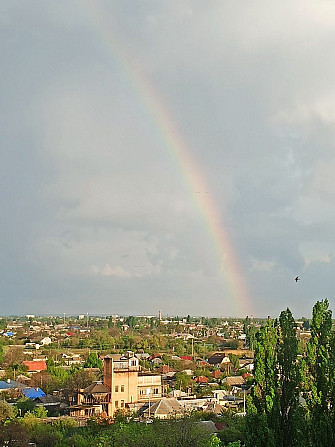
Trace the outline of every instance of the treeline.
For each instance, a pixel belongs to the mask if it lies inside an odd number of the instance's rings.
[[[127,422],[123,416],[113,423],[90,420],[86,427],[80,427],[70,418],[56,421],[52,424],[43,423],[38,418],[31,414],[26,414],[24,418],[17,420],[8,418],[5,422],[0,420],[0,445],[5,445],[9,447],[29,447],[29,442],[35,443],[37,447],[107,447],[111,446],[118,447],[216,447],[226,446],[231,447],[241,447],[240,441],[222,443],[217,435],[212,435],[205,425],[194,418],[171,419],[163,421],[156,420],[149,424],[131,421]]]
[[[327,447],[335,445],[335,334],[332,324],[332,315],[327,299],[315,303],[311,324],[311,336],[302,352],[299,346],[294,319],[289,308],[282,312],[278,320],[269,319],[256,335],[254,345],[255,349],[254,368],[254,385],[248,400],[246,422],[246,447]]]

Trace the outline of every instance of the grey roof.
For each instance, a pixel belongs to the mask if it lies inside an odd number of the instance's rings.
[[[84,393],[86,394],[105,393],[107,393],[106,394],[110,392],[109,388],[102,383],[100,382],[94,382],[86,388],[84,389]]]
[[[59,397],[51,395],[45,395],[47,396],[38,397],[35,399],[34,400],[35,402],[39,402],[45,406],[56,405],[60,405],[60,401]]]
[[[179,414],[183,412],[183,409],[179,403],[175,398],[162,398],[162,399],[156,402],[152,405],[150,405],[150,412],[153,415],[166,415]],[[146,409],[145,412],[148,413],[149,409]]]
[[[206,430],[210,433],[217,433],[218,431],[218,430],[214,422],[210,420],[206,421],[199,421],[199,425],[206,428]]]

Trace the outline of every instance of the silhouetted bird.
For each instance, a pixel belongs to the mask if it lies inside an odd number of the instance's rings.
[[[295,279],[295,280],[297,283],[299,279],[300,281],[300,279],[298,275]]]

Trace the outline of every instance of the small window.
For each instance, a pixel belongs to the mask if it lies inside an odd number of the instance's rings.
[[[117,384],[115,387],[115,392],[118,392],[119,391],[119,387]]]
[[[121,385],[121,392],[124,392],[124,385]]]
[[[121,408],[124,408],[124,400],[121,400]]]
[[[116,399],[115,403],[115,407],[118,408],[119,404],[119,403]]]

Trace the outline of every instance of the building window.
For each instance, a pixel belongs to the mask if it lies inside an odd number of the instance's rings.
[[[132,360],[131,363],[132,366],[136,366],[136,360]]]
[[[158,394],[159,392],[158,388],[156,388],[153,390],[153,394]]]
[[[124,385],[121,385],[121,392],[124,392]]]
[[[115,392],[118,392],[119,391],[119,387],[117,384],[115,387]]]
[[[124,408],[124,400],[121,400],[121,408]]]
[[[119,403],[116,399],[115,403],[115,407],[118,408]]]

